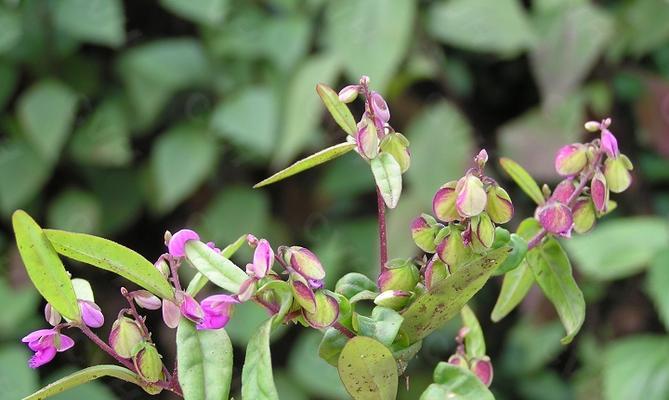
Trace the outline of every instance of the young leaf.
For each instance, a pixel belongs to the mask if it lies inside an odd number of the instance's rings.
[[[262,293],[266,291],[270,291],[274,297],[273,298],[280,304],[279,309],[273,316],[275,326],[281,323],[290,310],[293,303],[293,293],[289,283],[285,281],[277,280],[271,280],[258,289],[258,294]]]
[[[464,325],[469,330],[465,338],[465,346],[468,358],[480,358],[486,355],[486,347],[483,332],[476,316],[469,306],[465,305],[462,309],[460,314]]]
[[[106,270],[113,272],[135,283],[162,298],[170,299],[174,297],[173,289],[164,276],[151,263],[138,253],[126,247],[112,241],[92,235],[55,230],[44,230],[45,234],[58,253],[75,260]]]
[[[212,249],[203,242],[194,240],[187,242],[185,247],[186,259],[201,273],[214,284],[233,293],[238,293],[241,285],[249,276],[227,258],[221,254]]]
[[[505,261],[493,272],[493,275],[502,275],[518,267],[525,257],[528,250],[528,244],[526,239],[517,234],[511,234],[509,244],[512,248],[512,250]]]
[[[534,281],[534,275],[524,259],[519,266],[505,274],[499,296],[491,314],[491,321],[498,322],[511,312],[523,299],[531,287]]]
[[[271,318],[261,325],[255,334],[250,340],[247,347],[245,360],[242,372],[242,399],[267,400],[279,400],[278,394],[274,383],[272,369],[271,355],[269,342],[272,326],[273,318]]]
[[[355,120],[347,105],[340,100],[337,93],[333,89],[322,83],[320,83],[315,87],[324,104],[339,126],[349,135],[355,136],[357,129]]]
[[[414,343],[425,337],[455,316],[470,299],[484,286],[494,269],[498,267],[506,258],[510,248],[505,246],[494,250],[461,266],[450,276],[434,285],[430,290],[419,296],[403,314],[404,319],[402,330],[407,334],[410,343]]]
[[[56,252],[40,227],[24,210],[17,210],[12,217],[12,222],[19,251],[29,277],[38,291],[46,301],[62,315],[73,321],[79,321],[81,317],[77,299],[69,276]]]
[[[194,297],[206,284],[210,280],[200,272],[198,272],[193,278],[190,282],[186,290],[188,294]],[[246,241],[247,235],[242,235],[234,242],[230,244],[221,250],[221,255],[226,258],[229,259],[237,252]]]
[[[494,400],[494,396],[482,382],[471,372],[461,367],[444,362],[440,362],[435,369],[434,376],[435,383],[430,385],[421,396],[419,400],[441,400],[445,399],[454,400]]]
[[[650,265],[648,273],[646,276],[646,292],[653,302],[657,311],[659,319],[664,323],[666,329],[669,329],[669,293],[666,289],[669,285],[669,249],[664,249],[658,253]]]
[[[114,365],[99,365],[87,368],[60,379],[48,385],[31,395],[24,398],[23,400],[42,400],[61,393],[72,388],[102,377],[112,377],[144,387],[145,384],[137,374],[126,368]],[[158,393],[161,390],[151,386],[144,389],[148,392],[154,394]]]
[[[220,400],[228,398],[233,370],[233,353],[230,339],[224,329],[210,330],[197,330],[193,323],[185,318],[181,318],[177,331],[176,341],[177,347],[178,375],[179,382],[186,400]]]
[[[359,315],[357,317],[358,332],[361,336],[365,336],[373,338],[377,340],[384,345],[389,346],[393,343],[398,333],[403,320],[402,316],[398,312],[388,308],[378,306],[373,309],[371,317],[367,317]]]
[[[531,269],[537,282],[546,296],[553,303],[566,331],[567,335],[561,339],[561,344],[568,344],[579,331],[585,317],[585,303],[583,294],[577,285],[572,274],[572,269],[569,259],[557,240],[549,238],[542,245],[531,250],[527,255],[527,262]]]
[[[374,292],[378,289],[376,283],[363,274],[356,272],[350,272],[339,279],[335,287],[335,292],[341,294],[349,299],[363,291],[370,291]]]
[[[357,336],[347,342],[342,351],[338,363],[338,371],[341,379],[349,394],[356,400],[394,400],[397,394],[398,386],[398,377],[397,366],[392,354],[388,348],[374,339],[363,336]]]
[[[280,171],[253,186],[255,188],[262,187],[279,181],[301,172],[319,165],[336,158],[351,151],[355,147],[354,143],[344,142],[320,151],[314,154],[296,162],[287,168]]]
[[[381,153],[371,161],[371,168],[378,188],[387,206],[392,209],[396,207],[400,197],[402,189],[402,176],[400,166],[391,154],[387,153]]]
[[[501,158],[499,162],[501,166],[523,191],[537,204],[543,204],[545,201],[541,190],[538,185],[528,172],[521,166],[514,161],[508,158]]]

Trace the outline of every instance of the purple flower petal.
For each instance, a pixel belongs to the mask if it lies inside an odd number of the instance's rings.
[[[185,256],[185,245],[187,241],[192,240],[200,240],[199,235],[194,231],[187,229],[182,229],[175,233],[171,238],[168,244],[168,249],[170,254],[175,257],[181,257]]]
[[[258,243],[254,253],[253,262],[251,269],[254,275],[254,277],[260,279],[266,276],[271,269],[274,261],[274,253],[268,241],[264,239],[260,239]]]
[[[384,98],[377,92],[372,92],[370,98],[370,104],[373,112],[375,116],[385,123],[389,121],[390,117],[390,112],[386,102]]]
[[[602,129],[601,134],[601,149],[606,153],[608,157],[617,158],[620,154],[618,146],[617,140],[613,134],[607,129]]]
[[[75,343],[73,339],[63,334],[58,334],[58,339],[60,340],[60,344],[56,347],[58,352],[63,352],[73,347]]]
[[[165,323],[168,327],[173,329],[177,327],[179,323],[179,320],[181,315],[179,306],[173,302],[165,299],[163,299],[162,306],[162,313],[163,319]]]
[[[41,350],[38,350],[30,359],[28,363],[29,367],[34,369],[46,364],[52,360],[56,356],[56,351],[55,347],[48,347]]]
[[[104,325],[104,317],[99,306],[93,302],[84,300],[78,300],[79,305],[82,315],[82,319],[85,324],[90,327],[94,328],[98,328]]]
[[[184,293],[182,302],[180,308],[182,315],[188,319],[196,323],[201,323],[204,317],[204,313],[200,305],[193,297],[189,295]]]

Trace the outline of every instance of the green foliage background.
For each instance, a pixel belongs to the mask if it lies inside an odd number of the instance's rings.
[[[350,156],[267,189],[251,190],[252,184],[303,155],[343,139],[314,92],[318,81],[340,88],[365,73],[390,102],[393,125],[410,139],[413,159],[400,207],[390,213],[391,256],[406,257],[416,254],[407,229],[412,216],[429,209],[432,194],[441,183],[459,177],[478,147],[485,146],[494,160],[500,155],[510,156],[548,184],[556,181],[551,159],[559,145],[584,138],[582,122],[610,115],[622,149],[636,164],[634,187],[620,198],[618,210],[587,236],[566,241],[588,304],[585,328],[569,348],[559,345],[562,329],[547,301],[535,290],[518,311],[497,325],[488,319],[500,282],[491,281],[472,305],[485,330],[496,376],[492,388],[499,399],[669,399],[669,227],[669,3],[663,0],[252,0],[0,0],[0,379],[0,399],[16,399],[74,369],[100,362],[105,357],[78,336],[76,348],[39,372],[27,369],[28,350],[17,341],[26,331],[43,326],[40,301],[24,274],[7,221],[15,208],[25,208],[45,226],[109,236],[155,260],[162,251],[163,230],[196,227],[204,238],[224,245],[248,231],[274,242],[310,246],[327,266],[329,285],[350,269],[373,274],[377,264],[373,182],[360,159]],[[336,372],[317,356],[318,334],[288,327],[274,335],[275,376],[282,399],[346,399]],[[409,370],[410,390],[400,389],[402,399],[416,399],[429,382],[432,368],[452,352],[458,320],[429,339]],[[120,302],[121,279],[71,264],[73,273],[91,280],[110,327]],[[91,383],[59,397],[63,399],[139,399],[145,395],[117,382]],[[253,304],[239,306],[228,330],[238,353],[265,316]],[[161,328],[159,313],[150,316],[167,362],[174,360],[173,332]],[[531,203],[507,180],[520,219],[532,212]],[[239,390],[240,365],[236,368],[232,388]],[[237,260],[246,263],[248,251]]]

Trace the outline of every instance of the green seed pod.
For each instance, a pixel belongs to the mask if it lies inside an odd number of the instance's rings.
[[[128,359],[132,357],[134,348],[144,340],[141,329],[137,322],[132,319],[122,316],[113,323],[109,338],[109,345],[115,350],[117,354],[123,358]]]
[[[378,278],[377,285],[382,292],[389,290],[393,290],[412,291],[418,282],[420,277],[419,272],[412,260],[398,259],[388,261],[387,268]]]
[[[163,365],[161,360],[162,356],[158,352],[153,344],[144,342],[142,347],[133,358],[133,361],[136,369],[144,381],[152,383],[159,381],[163,375]]]

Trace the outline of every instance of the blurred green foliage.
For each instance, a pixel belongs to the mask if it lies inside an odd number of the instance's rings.
[[[341,140],[314,90],[318,81],[340,87],[366,73],[389,101],[393,122],[412,142],[412,164],[401,203],[390,215],[391,257],[415,255],[407,226],[412,217],[429,210],[432,193],[442,183],[459,176],[479,146],[485,146],[493,156],[510,156],[547,183],[556,179],[551,160],[559,145],[580,139],[584,120],[611,115],[620,144],[637,166],[634,188],[619,200],[618,210],[590,235],[566,241],[589,305],[584,329],[569,348],[560,346],[561,329],[539,292],[532,292],[519,311],[498,325],[487,321],[499,284],[490,283],[472,307],[483,324],[496,375],[492,388],[499,399],[633,399],[642,389],[644,399],[668,399],[669,255],[669,3],[663,0],[330,0],[125,0],[0,0],[0,305],[0,399],[15,399],[72,370],[104,359],[79,337],[76,355],[60,355],[55,365],[39,373],[24,367],[29,354],[17,341],[28,330],[42,326],[40,298],[26,283],[7,222],[11,211],[24,207],[49,227],[109,235],[155,259],[162,250],[162,231],[186,226],[197,227],[204,238],[224,245],[247,231],[275,242],[310,245],[327,267],[329,286],[344,272],[355,270],[373,275],[377,261],[372,180],[356,157],[347,157],[269,189],[251,190],[252,184],[304,154]],[[274,334],[275,377],[283,399],[346,399],[335,369],[316,356],[319,335],[290,328]],[[456,321],[426,341],[419,357],[409,366],[409,390],[400,389],[402,399],[415,399],[429,383],[433,367],[453,351]],[[247,304],[237,310],[228,330],[235,345],[241,349],[264,318],[259,309]],[[120,306],[117,289],[125,283],[75,266],[72,270],[92,279],[108,319]],[[142,398],[125,385],[109,382],[110,387],[95,382],[63,395],[70,399]],[[511,191],[519,218],[530,214],[533,207],[519,190]],[[173,360],[172,331],[158,330],[166,359]],[[242,370],[235,370],[235,389]]]

